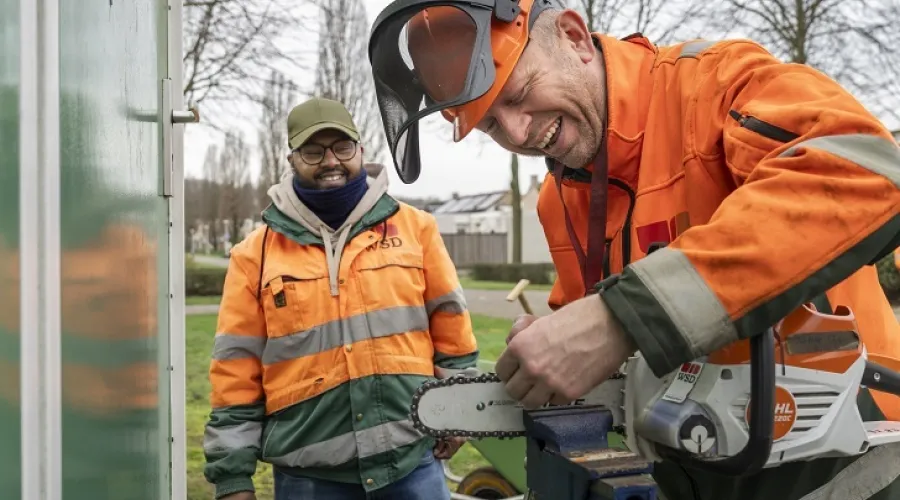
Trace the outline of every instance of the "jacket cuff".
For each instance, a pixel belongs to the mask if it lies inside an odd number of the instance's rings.
[[[253,481],[251,476],[239,476],[235,477],[223,479],[215,483],[215,499],[217,500],[227,495],[243,491],[255,492]]]
[[[685,255],[677,249],[663,248],[628,266],[617,279],[602,282],[599,293],[628,336],[633,340],[655,376],[661,378],[686,362],[694,360],[738,339],[738,332],[718,298],[697,272]]]

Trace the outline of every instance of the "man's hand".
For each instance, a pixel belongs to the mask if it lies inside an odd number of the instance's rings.
[[[524,316],[518,319],[507,340],[508,346],[495,365],[496,374],[505,382],[506,390],[528,409],[535,409],[547,403],[566,404],[584,395],[607,379],[636,351],[636,347],[623,331],[600,296],[592,295],[576,301],[545,317]]]
[[[453,456],[466,441],[466,438],[460,437],[452,437],[450,438],[442,438],[437,440],[434,449],[434,457],[441,460],[448,460],[453,457]]]
[[[536,321],[538,318],[537,316],[529,314],[524,314],[517,317],[512,326],[509,334],[506,339],[507,346],[513,337]]]
[[[224,496],[219,500],[257,500],[254,492],[248,491],[240,491],[242,492],[237,492]]]

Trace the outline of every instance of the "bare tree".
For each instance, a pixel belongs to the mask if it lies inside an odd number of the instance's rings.
[[[282,174],[289,166],[286,159],[289,150],[287,132],[287,117],[295,103],[297,87],[281,74],[273,71],[273,75],[267,84],[261,108],[262,112],[259,131],[259,140],[261,163],[261,168],[257,191],[258,210],[269,204],[267,192],[269,187],[279,182]]]
[[[248,203],[246,194],[249,183],[249,152],[244,139],[239,133],[227,133],[225,143],[219,163],[220,182],[219,215],[220,220],[229,222],[229,238],[232,245],[240,241],[239,229],[245,218],[249,216]]]
[[[617,36],[624,36],[634,33],[642,33],[655,43],[662,44],[673,42],[678,37],[691,37],[696,35],[688,31],[706,7],[706,3],[696,0],[578,0],[575,6],[584,16],[590,30]]]
[[[350,112],[361,134],[361,141],[366,149],[368,161],[380,161],[385,148],[382,125],[374,91],[374,84],[367,51],[368,18],[362,0],[319,0],[320,7],[318,57],[314,95],[342,102]]]
[[[207,149],[203,167],[203,176],[204,182],[201,189],[202,196],[197,202],[200,206],[201,217],[208,227],[208,239],[214,249],[218,249],[219,239],[219,223],[222,196],[221,189],[222,172],[220,169],[221,161],[219,149],[216,144]]]
[[[900,53],[895,49],[900,39],[900,3],[894,0],[728,0],[720,3],[719,9],[713,11],[711,26],[717,26],[723,32],[738,31],[749,35],[779,57],[790,62],[810,65],[822,71],[843,84],[876,113],[900,120]]]
[[[278,38],[286,33],[305,32],[304,20],[296,12],[303,3],[292,0],[184,0],[184,50],[183,54],[184,82],[183,92],[187,103],[241,101],[260,102],[273,67],[302,67],[304,45],[296,43],[285,43]],[[207,120],[206,124],[215,127],[215,122]]]

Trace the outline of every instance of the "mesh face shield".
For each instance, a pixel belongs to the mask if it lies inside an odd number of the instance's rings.
[[[556,0],[539,0],[532,5],[532,0],[396,0],[381,12],[373,25],[369,46],[369,57],[372,68],[377,99],[388,144],[399,176],[404,183],[413,183],[421,172],[418,123],[422,118],[439,111],[453,124],[454,140],[459,141],[474,127],[504,83],[527,42],[529,29],[539,12],[551,6],[558,7]],[[482,98],[477,106],[472,103]]]

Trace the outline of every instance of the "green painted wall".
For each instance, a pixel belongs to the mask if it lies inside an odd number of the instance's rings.
[[[18,258],[19,204],[18,192],[19,144],[18,92],[19,88],[19,0],[0,0],[0,444],[0,491],[3,497],[17,499],[21,494],[20,441],[19,368],[19,292],[20,288]]]

